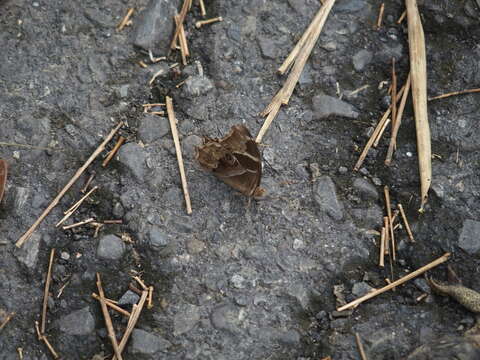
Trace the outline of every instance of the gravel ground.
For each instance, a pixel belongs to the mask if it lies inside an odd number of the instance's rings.
[[[480,104],[477,93],[429,102],[433,158],[433,183],[425,213],[419,215],[419,187],[413,114],[408,100],[392,167],[382,165],[388,145],[388,136],[370,153],[359,173],[351,170],[373,127],[389,104],[388,86],[391,58],[395,56],[400,84],[408,75],[407,23],[396,24],[405,6],[400,0],[386,3],[383,27],[374,29],[381,0],[337,0],[288,106],[282,109],[263,140],[265,198],[248,205],[245,198],[201,169],[193,157],[202,136],[222,137],[233,125],[243,123],[256,135],[263,122],[260,113],[285,81],[275,72],[319,8],[318,0],[205,0],[208,17],[222,16],[224,21],[195,29],[195,21],[202,19],[196,1],[185,21],[191,56],[188,66],[169,67],[182,59],[174,52],[165,60],[152,65],[143,48],[153,50],[155,56],[166,56],[173,28],[172,15],[182,4],[176,0],[30,1],[0,1],[0,141],[39,147],[0,146],[0,156],[10,164],[6,195],[0,207],[0,321],[8,312],[16,314],[0,333],[0,359],[19,359],[17,349],[23,348],[23,359],[49,359],[51,355],[35,335],[34,321],[40,319],[45,277],[51,248],[56,248],[46,334],[63,359],[88,359],[113,354],[98,302],[90,297],[95,288],[95,272],[101,273],[107,298],[118,299],[127,311],[139,298],[127,288],[133,274],[140,274],[146,283],[155,287],[153,308],[144,310],[124,354],[124,359],[323,359],[359,359],[354,333],[362,337],[369,359],[404,359],[413,349],[448,335],[456,345],[475,321],[474,315],[449,298],[433,295],[422,277],[346,312],[336,313],[337,301],[349,301],[383,285],[391,270],[377,267],[378,234],[384,212],[383,185],[389,185],[393,204],[403,203],[417,242],[410,243],[404,230],[397,230],[398,258],[393,270],[397,278],[429,262],[447,251],[453,253],[449,263],[467,286],[480,291],[478,279],[479,257],[480,137]],[[426,39],[429,96],[480,86],[480,4],[474,0],[419,1]],[[20,250],[14,245],[120,119],[128,124],[119,131],[128,141],[105,169],[98,158]],[[142,104],[164,102],[165,94],[173,97],[192,201],[193,215],[186,215],[174,147],[167,118],[143,113]],[[81,196],[80,190],[94,171],[97,189],[67,223],[88,219],[123,219],[122,225],[104,225],[95,238],[93,226],[64,231],[55,227],[65,210]],[[118,32],[115,28],[130,7],[134,7],[133,24]],[[128,320],[111,312],[117,335],[123,332]],[[479,358],[474,346],[458,346],[469,358]],[[431,272],[436,278],[445,279],[445,265]],[[149,86],[150,78],[160,71],[161,75]]]

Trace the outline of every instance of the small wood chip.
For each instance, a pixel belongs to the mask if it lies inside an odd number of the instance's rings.
[[[131,23],[130,19],[134,12],[134,8],[129,8],[126,15],[118,25],[117,27],[117,31],[119,31],[123,30],[123,28]]]
[[[211,19],[197,21],[195,24],[195,27],[198,29],[205,25],[211,24],[217,22],[222,22],[223,20],[223,19],[220,15],[220,17],[211,18]]]
[[[383,18],[384,13],[385,5],[383,2],[380,7],[378,16],[376,26],[377,30],[381,28],[382,24]]]

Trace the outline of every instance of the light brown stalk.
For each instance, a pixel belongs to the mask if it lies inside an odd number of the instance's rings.
[[[355,336],[358,349],[361,359],[362,360],[368,360],[362,343],[360,337],[358,333],[355,333]]]
[[[376,26],[377,30],[381,28],[383,19],[384,11],[385,7],[385,3],[382,3],[379,10],[379,14],[377,20]]]
[[[384,267],[384,263],[385,247],[385,234],[386,232],[385,227],[382,227],[381,233],[380,244],[379,262],[379,266],[382,267]]]
[[[191,0],[184,0],[179,16],[179,24],[183,24],[187,13],[188,12],[191,5]],[[177,25],[176,28],[174,35],[171,42],[170,47],[171,49],[175,49],[177,42],[178,36],[180,35],[181,27]]]
[[[384,186],[384,190],[385,202],[387,212],[389,223],[390,236],[391,244],[391,248],[392,258],[394,262],[396,259],[396,254],[394,232],[393,222],[392,217],[391,204],[388,186]]]
[[[427,99],[429,101],[446,98],[447,97],[465,94],[471,93],[475,93],[480,92],[480,88],[475,88],[477,89],[471,89],[453,92],[448,93],[433,97]]]
[[[118,151],[119,149],[126,140],[127,139],[120,135],[117,141],[117,142],[112,150],[110,151],[105,159],[102,164],[103,167],[106,167],[111,160]]]
[[[47,310],[49,291],[51,280],[51,276],[53,263],[55,252],[55,248],[52,248],[50,254],[48,269],[46,276],[44,292],[44,296],[42,309],[41,326],[41,334],[44,334],[45,332],[47,314]]]
[[[398,207],[400,211],[401,216],[405,226],[409,239],[413,242],[415,242],[410,226],[403,208],[402,204],[398,204]]]

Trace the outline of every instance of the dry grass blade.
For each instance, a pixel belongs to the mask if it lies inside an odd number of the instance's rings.
[[[416,0],[406,0],[408,27],[408,34],[410,59],[411,82],[413,103],[415,118],[417,141],[417,150],[419,165],[420,181],[421,187],[420,191],[421,201],[421,211],[427,200],[428,193],[431,183],[432,174],[431,165],[431,142],[427,106],[427,79],[426,56],[424,33]]]
[[[11,312],[13,313],[8,314],[5,318],[0,324],[0,331],[2,330],[13,317],[15,314],[15,312]]]
[[[393,56],[392,61],[392,84],[391,88],[392,88],[391,94],[392,114],[392,128],[395,127],[396,118],[397,114],[397,79],[395,67],[395,59]]]
[[[382,24],[383,18],[384,13],[385,5],[386,4],[382,3],[379,10],[379,14],[377,20],[376,26],[377,30],[381,28]]]
[[[388,186],[384,186],[384,190],[385,202],[388,218],[391,244],[391,249],[392,257],[395,262],[396,259],[396,250],[394,234],[394,230],[392,217],[391,204],[389,190]]]
[[[427,99],[429,101],[446,98],[451,96],[455,96],[464,94],[475,93],[480,92],[480,88],[475,88],[477,89],[471,89],[453,92],[448,93],[433,97]]]
[[[385,165],[389,166],[391,163],[393,152],[396,148],[396,140],[401,122],[401,120],[410,88],[411,82],[411,78],[409,73],[405,86],[405,90],[401,99],[400,106],[399,105],[393,128],[392,129],[392,133],[388,150],[385,162]]]
[[[401,278],[381,288],[371,292],[337,309],[337,311],[342,311],[353,308],[366,301],[381,294],[398,286],[414,278],[435,267],[448,260],[450,256],[450,253],[446,253],[440,257],[432,262],[424,266]]]
[[[405,226],[409,239],[413,242],[415,242],[410,226],[403,208],[402,204],[398,204],[398,207],[400,211],[401,216]]]
[[[3,197],[6,183],[8,172],[8,164],[5,160],[1,159],[0,160],[0,203]]]
[[[55,253],[55,249],[53,247],[51,250],[49,262],[48,269],[45,282],[44,296],[42,309],[41,328],[41,334],[45,333],[46,322],[47,312],[48,299],[49,293],[49,289],[51,281],[51,276],[54,257]]]
[[[31,236],[35,230],[40,224],[43,220],[51,211],[58,203],[63,196],[78,179],[83,173],[86,169],[96,158],[105,148],[106,144],[110,141],[123,124],[123,122],[119,122],[119,124],[109,133],[105,139],[82,166],[65,186],[39,217],[29,229],[20,238],[16,243],[16,247],[21,247]]]
[[[380,244],[379,262],[379,266],[384,268],[384,263],[385,247],[385,243],[386,231],[385,227],[382,227],[381,233]]]
[[[191,0],[184,0],[179,16],[179,21],[177,24],[175,32],[170,45],[171,50],[176,48],[178,36],[180,35],[181,30],[181,26],[178,25],[183,25],[186,15],[189,10],[191,6]]]
[[[120,23],[119,23],[117,27],[117,31],[119,31],[123,30],[124,27],[129,23],[130,19],[134,12],[134,8],[129,8],[128,12],[127,13]]]
[[[105,159],[102,164],[103,167],[106,167],[111,160],[117,152],[122,145],[126,140],[127,139],[122,136],[119,136],[117,142],[112,150],[110,151]]]
[[[261,143],[263,137],[273,121],[282,105],[287,105],[310,54],[319,36],[329,14],[336,0],[326,0],[309,27],[306,32],[307,33],[305,41],[300,48],[297,55],[291,60],[295,62],[291,71],[284,85],[274,97],[272,101],[262,113],[262,116],[268,116],[264,123],[257,136],[256,141],[257,143]]]

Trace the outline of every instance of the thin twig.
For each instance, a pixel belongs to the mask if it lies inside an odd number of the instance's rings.
[[[174,141],[176,152],[178,165],[179,167],[182,185],[184,195],[186,204],[187,214],[191,214],[192,212],[191,204],[190,199],[183,161],[182,153],[176,125],[176,121],[174,112],[173,103],[171,98],[167,96],[166,101],[167,111],[171,129],[172,135]]]
[[[108,312],[105,296],[102,285],[100,275],[101,274],[97,273],[97,286],[99,293],[99,299],[107,330],[114,352],[118,360],[122,360],[121,351],[118,344],[115,334],[110,316]]]
[[[415,242],[410,226],[403,208],[402,204],[398,204],[398,207],[400,211],[401,216],[405,226],[409,239],[413,242]]]
[[[389,221],[390,239],[391,241],[391,250],[393,261],[396,261],[396,249],[394,234],[393,224],[392,217],[391,204],[388,186],[384,186],[384,190],[385,202],[387,213]]]
[[[119,23],[117,27],[117,31],[121,31],[126,26],[129,21],[131,16],[133,15],[134,9],[135,8],[129,8],[127,13],[120,23]]]
[[[392,128],[392,132],[389,147],[387,151],[387,155],[385,161],[385,165],[390,166],[392,158],[394,149],[396,149],[396,140],[401,122],[407,98],[409,93],[411,82],[410,74],[409,73],[405,86],[405,90],[402,95],[400,105],[398,109],[396,118],[394,124]]]
[[[59,357],[58,353],[55,350],[51,344],[48,340],[46,336],[40,332],[39,325],[38,321],[35,321],[35,327],[39,341],[43,341],[51,353],[54,358],[54,359],[58,359]]]
[[[80,190],[81,193],[85,193],[93,180],[96,175],[96,172],[94,171],[93,170],[91,174],[85,183],[84,187]]]
[[[343,311],[349,309],[354,308],[360,304],[387,291],[400,285],[418,276],[431,269],[448,260],[451,254],[447,252],[439,258],[424,266],[401,278],[379,289],[373,291],[337,309],[337,311]]]
[[[55,248],[52,248],[50,254],[48,269],[45,282],[44,295],[42,310],[41,325],[41,333],[44,334],[45,332],[47,313],[48,298],[49,294],[49,289],[51,281],[51,277],[53,262],[55,254]]]
[[[224,19],[220,16],[218,17],[212,18],[210,19],[197,21],[195,24],[195,27],[198,29],[205,25],[211,24],[217,22],[222,22],[223,20]]]
[[[112,302],[108,299],[105,299],[105,301],[106,305],[114,310],[127,317],[130,317],[131,313],[118,306]],[[92,297],[95,299],[100,301],[100,297],[95,293],[92,293]]]
[[[377,30],[381,28],[382,24],[383,18],[384,13],[385,5],[383,2],[380,7],[378,16],[376,26]]]
[[[395,57],[392,57],[392,90],[391,94],[392,114],[392,128],[396,127],[395,126],[396,119],[397,113],[397,78],[395,68]]]
[[[206,16],[206,10],[204,2],[204,0],[199,0],[200,12],[201,10],[201,16],[204,17]]]
[[[12,313],[8,314],[0,325],[0,331],[2,330],[13,317],[15,314],[15,312],[10,312]]]
[[[117,142],[111,151],[110,151],[105,159],[102,164],[103,167],[106,167],[111,160],[117,152],[122,145],[126,140],[127,139],[120,135],[117,141]]]
[[[387,118],[387,119],[384,123],[380,130],[380,131],[377,136],[377,137],[372,146],[375,148],[377,147],[382,137],[384,132],[390,123],[391,122],[390,118]]]
[[[311,26],[307,30],[306,39],[296,54],[291,61],[295,61],[293,67],[288,77],[283,86],[274,97],[271,102],[262,113],[261,115],[267,117],[258,134],[256,140],[257,143],[261,143],[263,137],[275,118],[282,105],[287,105],[312,50],[315,45],[328,16],[336,0],[326,0],[324,4],[319,11],[312,22]],[[312,32],[307,32],[310,28]]]
[[[141,278],[137,276],[133,276],[133,279],[137,281],[140,286],[141,286],[144,291],[148,291],[149,289],[141,279]]]
[[[147,309],[151,309],[153,306],[152,299],[153,301],[153,290],[154,290],[153,286],[149,286],[148,289],[148,294],[147,305]]]
[[[365,352],[363,345],[361,341],[361,339],[358,333],[355,333],[356,342],[357,344],[358,350],[360,354],[361,359],[364,360],[368,360],[368,359]]]
[[[382,227],[381,233],[380,244],[379,262],[379,266],[382,267],[384,267],[384,263],[385,247],[385,236],[386,230],[385,232],[385,227]]]
[[[367,142],[354,167],[353,171],[358,171],[363,163],[370,149],[376,140],[381,130],[388,118],[390,114],[392,109],[392,105],[390,105],[388,109],[387,109],[378,123],[374,131]],[[396,96],[398,97],[402,95],[406,87],[403,87]]]
[[[96,220],[93,218],[89,218],[87,219],[70,225],[64,226],[63,225],[62,229],[65,230],[71,229],[77,227],[88,224],[89,223],[93,222]]]
[[[184,0],[179,16],[179,24],[183,24],[187,13],[191,5],[191,0]],[[175,49],[177,43],[177,39],[180,34],[181,28],[177,24],[176,29],[174,35],[171,42],[170,47],[171,49]]]
[[[401,15],[397,21],[397,24],[401,24],[402,20],[403,21],[407,14],[407,12],[405,9],[404,11]]]
[[[180,48],[183,66],[187,64],[187,60],[186,58],[189,54],[187,43],[187,42],[184,29],[183,24],[180,23],[180,19],[178,15],[175,15],[174,18],[176,25],[176,26],[180,28],[180,33],[179,38]]]
[[[123,336],[119,344],[119,348],[120,352],[122,352],[132,332],[135,327],[143,308],[148,295],[148,291],[143,291],[140,299],[138,305],[133,307],[131,315],[128,322],[127,327]],[[112,360],[118,359],[118,357],[113,356]]]
[[[471,89],[453,92],[448,93],[433,97],[428,98],[429,101],[445,98],[447,97],[459,95],[471,93],[475,93],[480,92],[480,88],[474,88],[476,89]]]
[[[123,224],[123,220],[121,219],[114,219],[112,220],[103,220],[102,223],[105,224]]]
[[[58,203],[63,196],[78,179],[82,175],[85,170],[96,158],[104,149],[106,145],[113,137],[123,124],[121,120],[118,125],[109,133],[105,139],[82,166],[65,186],[39,217],[34,223],[19,239],[16,243],[16,247],[21,247],[30,237],[43,220],[51,211]]]
[[[81,198],[67,210],[64,212],[65,216],[54,226],[58,227],[59,226],[67,220],[80,206],[97,188],[98,190],[98,186],[95,186],[86,194]]]

